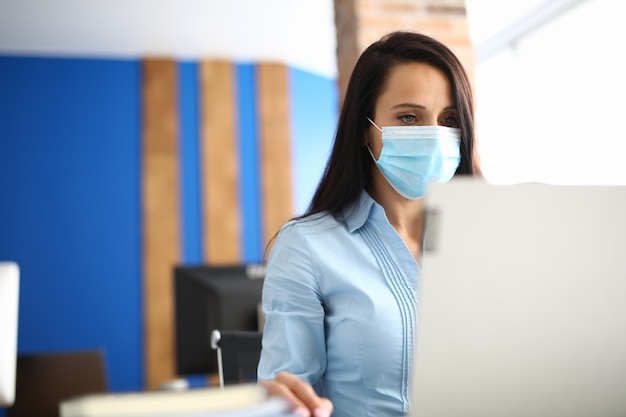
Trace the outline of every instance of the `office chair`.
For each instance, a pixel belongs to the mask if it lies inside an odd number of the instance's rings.
[[[76,396],[95,393],[103,393],[108,391],[105,364],[104,351],[94,350],[33,354],[22,354],[18,355],[16,366],[16,387],[14,404],[6,410],[7,417],[58,417],[60,402]]]
[[[217,353],[218,368],[220,387],[222,388],[226,385],[231,384],[251,382],[256,382],[257,378],[257,368],[260,357],[261,347],[262,333],[257,331],[226,331],[217,329],[212,331],[211,336],[211,346]]]

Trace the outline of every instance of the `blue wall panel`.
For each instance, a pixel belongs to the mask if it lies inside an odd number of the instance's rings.
[[[98,348],[105,347],[108,367],[109,385],[112,390],[139,389],[142,385],[142,354],[139,151],[140,147],[140,70],[138,61],[70,59],[23,58],[0,56],[0,259],[15,260],[20,264],[21,276],[18,350],[25,353]]]
[[[194,62],[181,62],[178,66],[180,139],[180,141],[181,193],[182,239],[182,262],[189,264],[199,264],[203,260],[201,188],[202,184],[199,150],[199,110],[199,95],[198,64]]]
[[[338,115],[338,94],[335,80],[326,78],[301,70],[291,68],[290,73],[290,84],[292,115],[292,167],[294,178],[294,210],[297,215],[303,214],[308,207],[323,173],[327,159],[332,148]]]
[[[255,66],[251,64],[241,64],[236,66],[237,102],[238,144],[240,155],[239,163],[240,181],[240,195],[242,223],[242,263],[253,263],[262,262],[264,248],[263,244],[262,213],[260,169],[259,165],[258,122],[256,100],[256,83]]]

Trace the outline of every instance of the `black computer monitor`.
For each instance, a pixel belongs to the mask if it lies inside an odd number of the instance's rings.
[[[218,373],[216,352],[210,347],[211,330],[259,330],[259,308],[265,271],[264,265],[251,264],[249,265],[217,266],[194,266],[182,265],[174,267],[176,374],[182,376]]]

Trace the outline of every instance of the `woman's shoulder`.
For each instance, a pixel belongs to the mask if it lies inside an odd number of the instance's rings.
[[[293,219],[282,225],[272,242],[269,259],[269,263],[278,258],[284,259],[286,257],[291,259],[291,263],[297,257],[304,257],[309,259],[323,247],[328,246],[328,242],[336,239],[338,233],[346,229],[331,214],[325,213],[320,213]]]
[[[339,217],[328,212],[320,212],[303,217],[299,217],[291,220],[282,225],[279,234],[286,233],[314,233],[335,228],[343,223]]]
[[[371,210],[374,201],[364,189],[357,199],[351,202],[337,212],[323,211],[304,216],[294,218],[282,225],[278,234],[305,234],[336,233],[339,231],[351,231],[361,226],[366,220]]]

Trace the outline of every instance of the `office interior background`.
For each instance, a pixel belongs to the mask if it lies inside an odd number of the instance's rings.
[[[105,350],[110,391],[136,390],[156,386],[164,374],[150,375],[149,365],[172,351],[149,347],[150,337],[173,337],[171,328],[157,334],[160,314],[171,315],[171,299],[149,298],[150,293],[168,294],[149,285],[168,286],[173,264],[261,263],[265,244],[282,220],[304,212],[320,176],[332,142],[339,104],[334,5],[332,0],[271,0],[267,1],[167,0],[85,1],[75,0],[2,0],[0,8],[0,259],[19,262],[21,271],[18,349],[22,354],[100,348]],[[626,135],[619,122],[625,110],[626,80],[621,40],[626,39],[619,0],[459,0],[433,2],[464,7],[473,53],[469,70],[475,82],[480,163],[487,180],[498,185],[532,181],[556,184],[626,185]],[[423,4],[428,1],[360,0],[366,4]],[[287,131],[272,121],[288,116]],[[229,87],[224,96],[211,93]],[[160,88],[159,79],[171,88]],[[421,27],[397,27],[419,31]]]

